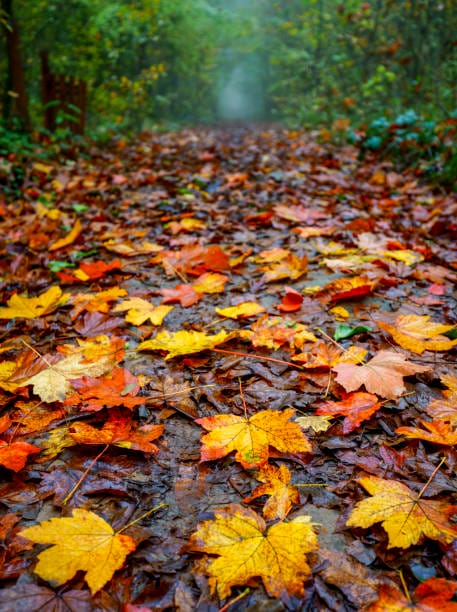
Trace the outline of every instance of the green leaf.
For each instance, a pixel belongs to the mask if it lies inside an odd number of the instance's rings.
[[[337,325],[334,335],[334,340],[337,341],[351,337],[354,335],[371,331],[371,328],[367,326],[360,326],[352,327],[348,325],[344,324]]]
[[[76,267],[74,263],[63,261],[54,260],[49,262],[48,262],[47,266],[50,271],[53,272],[58,272],[66,268],[74,268]]]

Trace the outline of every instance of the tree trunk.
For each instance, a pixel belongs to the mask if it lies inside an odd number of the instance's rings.
[[[13,0],[1,0],[1,6],[5,14],[6,23],[4,26],[6,41],[6,49],[8,61],[8,68],[6,77],[4,98],[3,115],[5,121],[8,125],[12,125],[14,119],[18,119],[22,129],[29,131],[31,128],[30,118],[28,108],[28,100],[25,83],[25,78],[21,56],[19,32],[18,25],[13,16],[12,10]]]

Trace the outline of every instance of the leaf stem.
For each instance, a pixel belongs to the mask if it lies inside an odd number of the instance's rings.
[[[101,457],[106,451],[110,447],[107,443],[100,453],[96,456],[83,473],[77,482],[71,490],[63,500],[62,505],[65,506],[80,486],[83,481],[92,468],[95,464]]]
[[[130,527],[136,524],[140,521],[154,512],[158,511],[160,509],[169,505],[168,503],[163,502],[149,510],[143,514],[126,525],[116,532],[118,534],[124,531]]]
[[[425,484],[419,493],[417,498],[417,502],[420,499],[425,492],[428,487],[438,471],[446,460],[446,456],[443,456],[443,457],[438,465],[434,470]]]
[[[221,608],[220,608],[218,612],[227,612],[229,608],[250,593],[250,589],[246,588],[245,590],[236,597],[231,600]]]
[[[219,353],[228,354],[256,359],[267,361],[271,361],[272,362],[294,367],[301,370],[304,368],[292,362],[290,362],[270,357],[263,356],[254,354],[250,354],[242,352],[220,349],[212,348],[211,351]]]

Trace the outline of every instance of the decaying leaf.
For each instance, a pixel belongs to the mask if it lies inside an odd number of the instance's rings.
[[[309,516],[299,516],[289,522],[279,522],[266,529],[264,520],[252,510],[233,504],[215,512],[215,519],[203,522],[191,537],[190,545],[193,550],[219,556],[216,560],[210,559],[200,568],[209,576],[212,590],[217,592],[220,598],[228,598],[232,586],[243,585],[251,578],[260,576],[267,592],[270,596],[287,600],[294,595],[299,597],[304,595],[303,582],[310,572],[306,557],[307,553],[317,550],[318,546],[317,539]]]
[[[281,452],[311,452],[311,445],[297,424],[289,420],[296,412],[292,409],[287,409],[282,412],[278,412],[270,410],[259,411],[251,417],[244,417],[228,414],[202,418],[195,421],[210,433],[202,436],[201,461],[208,461],[218,459],[236,450],[235,458],[245,468],[260,467],[268,461],[270,445]]]
[[[422,498],[400,482],[371,476],[359,478],[358,482],[373,496],[357,503],[347,522],[347,526],[367,528],[376,523],[380,522],[388,535],[388,548],[398,547],[406,549],[418,543],[422,536],[445,543],[449,543],[457,537],[457,526],[449,521],[450,517],[457,514],[457,506],[452,506],[443,501],[435,501]]]
[[[39,544],[52,544],[53,546],[45,550],[38,555],[39,560],[34,570],[41,578],[55,585],[60,585],[71,579],[79,571],[86,572],[85,579],[92,593],[97,592],[111,579],[115,571],[122,567],[128,554],[135,550],[136,546],[133,540],[127,535],[115,533],[111,526],[95,513],[82,509],[74,509],[71,517],[53,518],[38,525],[27,528],[21,532],[21,536]]]
[[[378,321],[378,326],[382,329],[390,333],[396,342],[403,348],[411,351],[415,353],[421,354],[425,351],[445,351],[450,349],[457,345],[457,339],[452,340],[443,335],[455,327],[455,325],[447,325],[430,321],[430,316],[427,315],[421,316],[411,314],[409,315],[399,315],[393,325],[386,322]]]
[[[264,506],[263,511],[265,518],[272,520],[283,520],[289,513],[293,504],[299,503],[299,493],[297,488],[290,484],[291,474],[287,467],[283,464],[278,467],[267,464],[262,467],[256,475],[256,479],[264,483],[255,489],[250,496],[243,499],[243,503],[249,503],[260,496],[269,495],[270,497]]]
[[[333,371],[337,372],[336,381],[343,386],[347,392],[355,391],[364,385],[367,391],[388,399],[394,399],[402,394],[405,390],[403,377],[431,370],[431,366],[423,366],[409,362],[401,354],[391,351],[381,350],[368,362],[361,366],[353,364],[343,363],[332,367]]]
[[[51,313],[59,307],[63,305],[68,301],[70,294],[63,294],[61,288],[57,286],[53,286],[39,296],[30,298],[15,293],[7,302],[7,307],[0,308],[0,319],[27,318],[36,318]]]
[[[379,600],[367,607],[365,612],[457,612],[457,603],[452,601],[457,591],[457,582],[433,577],[418,585],[411,597],[407,598],[404,592],[392,585],[381,584],[379,588]]]
[[[230,339],[232,335],[223,330],[213,336],[209,336],[202,332],[192,331],[180,331],[173,333],[165,330],[157,334],[154,339],[145,341],[138,346],[138,350],[150,350],[165,351],[169,354],[164,358],[167,360],[177,356],[195,353],[212,348]]]

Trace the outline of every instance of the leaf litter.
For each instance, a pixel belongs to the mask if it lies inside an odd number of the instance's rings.
[[[115,143],[73,163],[56,165],[38,183],[30,163],[20,201],[0,201],[0,367],[2,498],[3,514],[0,609],[39,609],[58,600],[85,610],[181,610],[254,609],[275,604],[275,609],[382,610],[396,600],[437,610],[452,609],[457,573],[456,491],[451,484],[456,464],[455,405],[457,243],[453,221],[457,204],[455,195],[436,192],[405,170],[393,187],[371,179],[389,172],[389,161],[359,160],[355,148],[322,144],[308,134],[278,129],[188,130],[173,134],[141,134],[135,143]],[[49,547],[39,552],[30,540]]]

